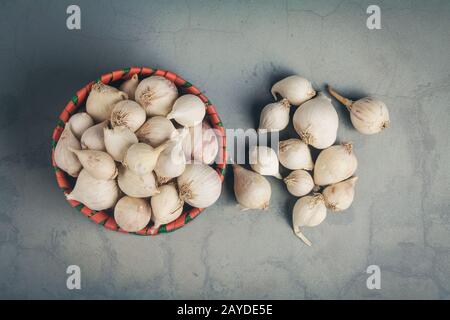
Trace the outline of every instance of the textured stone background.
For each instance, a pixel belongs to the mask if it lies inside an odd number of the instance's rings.
[[[450,109],[450,1],[126,1],[77,1],[82,11],[82,31],[67,31],[65,24],[67,7],[72,1],[0,1],[0,254],[0,298],[314,298],[399,298],[450,299],[450,145],[449,141]],[[305,231],[315,245],[311,249],[305,246],[291,233],[290,212],[294,202],[280,182],[272,178],[273,196],[270,211],[240,213],[235,204],[230,173],[219,201],[189,225],[173,234],[151,238],[134,237],[111,232],[96,225],[69,207],[56,184],[50,162],[50,137],[58,115],[67,101],[78,88],[105,72],[130,65],[142,65],[171,69],[202,88],[217,106],[225,125],[230,128],[250,128],[255,126],[261,108],[270,101],[269,89],[273,82],[289,74],[298,73],[310,78],[319,90],[328,82],[355,99],[370,94],[382,98],[390,108],[392,127],[378,136],[362,136],[353,130],[343,107],[334,102],[340,116],[339,140],[353,140],[360,164],[356,198],[351,210],[338,215],[330,215],[321,226]],[[382,30],[367,30],[365,10],[369,4],[379,4],[382,10]],[[82,271],[82,291],[66,290],[66,266],[78,264]],[[366,267],[372,264],[380,265],[382,274],[382,290],[366,289]]]

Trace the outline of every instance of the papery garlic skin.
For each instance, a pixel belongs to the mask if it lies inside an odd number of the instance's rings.
[[[331,146],[320,153],[316,161],[314,169],[314,180],[316,185],[322,186],[337,183],[351,177],[357,169],[357,159],[353,151],[352,143],[342,143],[344,144]]]
[[[216,202],[220,195],[222,187],[222,182],[217,172],[209,166],[202,164],[188,164],[182,175],[177,178],[177,181],[180,198],[192,206],[200,208],[205,208],[210,206]]]
[[[286,168],[292,170],[303,169],[308,170],[312,170],[314,166],[310,150],[307,144],[300,140],[292,138],[284,141],[280,141],[279,146],[279,150],[278,157],[281,164]]]
[[[160,192],[157,186],[156,180],[153,171],[143,175],[139,175],[135,173],[131,170],[123,166],[119,166],[118,183],[120,190],[127,195],[132,197],[141,198],[145,198],[153,196]]]
[[[272,148],[264,146],[255,146],[251,148],[249,155],[250,165],[252,169],[262,175],[274,176],[279,179],[283,179],[282,178],[279,172],[279,161],[276,152]]]
[[[141,175],[147,174],[154,170],[159,156],[162,151],[167,147],[167,143],[164,144],[156,148],[151,147],[151,146],[144,143],[136,143],[129,148],[126,152],[124,158],[123,165],[130,169],[135,173]]]
[[[332,145],[336,140],[339,121],[337,112],[331,103],[331,99],[320,92],[315,98],[308,101],[301,105],[295,112],[293,118],[293,122],[294,128],[304,142],[318,149],[323,149]]]
[[[188,160],[193,159],[197,163],[210,164],[214,162],[218,153],[219,147],[218,140],[214,129],[206,122],[202,122],[202,123],[195,126],[189,128],[189,132],[188,136],[184,139],[183,143],[183,147]]]
[[[70,148],[71,151],[76,154],[83,167],[93,178],[103,180],[107,180],[114,179],[117,175],[118,172],[113,158],[107,153],[102,151],[92,150],[78,150]]]
[[[329,186],[324,189],[322,193],[327,207],[333,211],[338,212],[349,208],[354,200],[355,189],[355,185],[358,177],[353,177],[346,180]]]
[[[90,115],[85,112],[79,112],[81,113],[77,113],[70,117],[69,121],[72,132],[75,136],[77,139],[81,139],[82,134],[89,128],[93,126],[94,125],[94,121]]]
[[[135,93],[135,99],[145,110],[148,116],[167,116],[172,109],[174,103],[178,96],[178,92],[177,88],[173,82],[161,76],[152,76],[142,80],[137,87]]]
[[[99,211],[114,207],[119,197],[119,189],[115,180],[102,180],[96,179],[90,175],[84,168],[80,173],[76,181],[75,186],[71,193],[66,196],[68,200],[74,200],[80,202],[91,209]]]
[[[284,129],[288,126],[289,122],[289,118],[290,106],[288,99],[285,98],[280,101],[268,104],[262,109],[260,117],[260,121],[259,125],[258,132],[276,132],[280,131]]]
[[[294,206],[293,211],[293,226],[294,232],[303,242],[309,246],[313,245],[312,244],[301,231],[301,228],[305,226],[309,227],[313,227],[318,225],[324,221],[326,217],[326,208],[323,196],[320,194],[316,194],[312,196],[306,196],[298,199]]]
[[[192,94],[186,94],[181,96],[175,101],[173,105],[172,110],[167,116],[168,119],[173,119],[179,124],[185,127],[191,127],[201,123],[205,116],[206,110],[205,105],[202,100],[198,97]]]
[[[151,145],[153,147],[157,147],[171,138],[174,131],[176,130],[172,122],[165,117],[159,116],[154,116],[146,121],[137,131],[136,134],[140,142],[144,142]]]
[[[76,149],[81,149],[80,143],[72,132],[70,127],[70,123],[67,123],[59,139],[55,148],[54,155],[54,160],[57,166],[68,174],[73,177],[77,177],[82,168],[82,166],[78,158],[71,150]]]
[[[140,105],[134,101],[130,100],[124,100],[116,103],[113,108],[111,114],[111,124],[113,128],[119,126],[125,126],[129,128],[133,132],[137,131],[143,124],[146,120],[146,113],[144,109]]]
[[[269,206],[271,195],[271,186],[267,179],[258,173],[248,170],[237,164],[233,164],[234,180],[234,191],[236,199],[243,209],[267,209]]]
[[[133,100],[135,100],[135,92],[137,87],[139,83],[138,75],[136,74],[134,74],[131,78],[127,80],[120,86],[119,90],[126,93],[128,95],[128,99]]]
[[[81,138],[81,145],[82,149],[96,150],[101,151],[106,151],[104,139],[104,128],[108,128],[108,120],[106,120],[93,126],[87,129],[83,134]]]
[[[157,228],[163,224],[167,224],[175,220],[182,214],[184,202],[179,197],[178,191],[175,184],[167,184],[159,187],[160,193],[155,195],[151,198],[152,215],[152,219],[154,222],[154,228]]]
[[[286,185],[289,192],[293,195],[299,197],[309,194],[313,190],[314,186],[314,182],[312,177],[307,171],[303,170],[295,170],[290,173],[287,177],[283,179]]]
[[[279,81],[272,86],[271,92],[275,100],[277,100],[276,94],[280,94],[284,98],[288,99],[289,103],[292,105],[298,106],[308,100],[315,96],[316,93],[312,86],[310,81],[300,76],[296,75],[292,75]]]
[[[102,83],[102,82],[98,82],[93,84],[92,88],[86,101],[86,111],[96,122],[100,122],[111,119],[111,112],[116,102],[123,100],[128,99],[127,94],[111,86]]]
[[[112,129],[104,128],[104,142],[106,150],[113,158],[115,161],[122,162],[127,151],[131,145],[138,143],[138,140],[135,134],[127,127],[123,126],[119,126]]]
[[[117,203],[114,210],[114,216],[115,220],[119,227],[128,232],[136,232],[141,230],[147,226],[150,221],[152,215],[152,211],[150,206],[148,202],[143,199],[124,196]]]

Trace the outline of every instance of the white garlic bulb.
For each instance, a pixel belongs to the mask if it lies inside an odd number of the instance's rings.
[[[200,208],[205,208],[216,202],[220,195],[222,186],[222,182],[218,174],[214,169],[207,165],[201,164],[188,164],[182,175],[177,178],[178,187],[180,198],[192,206]]]
[[[163,143],[169,140],[176,129],[170,120],[165,117],[159,116],[154,116],[146,121],[136,133],[137,136],[140,142],[143,142],[149,144],[153,147],[157,147]]]
[[[138,143],[138,140],[136,136],[128,127],[123,126],[119,126],[112,129],[104,128],[104,142],[106,150],[113,158],[115,161],[122,162],[124,159],[125,154],[131,145]]]
[[[131,78],[127,80],[120,86],[119,90],[126,93],[128,95],[128,99],[133,100],[135,100],[135,92],[137,87],[139,83],[138,75],[136,74],[134,74]]]
[[[292,170],[302,169],[307,170],[313,170],[314,164],[312,158],[311,153],[307,144],[300,140],[292,138],[284,141],[280,141],[279,146],[279,153],[278,155],[280,163],[286,168]]]
[[[296,75],[292,75],[279,81],[272,86],[271,92],[275,100],[277,100],[276,94],[280,94],[284,98],[288,99],[289,103],[292,105],[298,106],[308,100],[315,96],[316,93],[312,86],[310,81],[300,76]]]
[[[267,179],[258,173],[248,170],[237,164],[233,164],[234,180],[234,191],[236,199],[243,209],[268,209],[271,196],[271,186]]]
[[[262,109],[260,117],[260,121],[259,125],[258,132],[275,132],[280,131],[284,129],[288,126],[289,122],[289,118],[290,106],[288,99],[285,98],[280,101],[268,104]]]
[[[273,149],[269,147],[265,146],[255,146],[250,149],[249,158],[250,164],[252,169],[262,175],[274,176],[279,179],[283,179],[282,178],[279,172],[279,161],[277,155]]]
[[[143,175],[149,173],[154,170],[159,156],[162,151],[167,147],[167,143],[164,144],[156,148],[151,147],[151,146],[144,143],[136,143],[129,148],[126,152],[124,158],[123,165],[130,169],[135,173],[139,175]]]
[[[189,132],[188,136],[184,139],[183,143],[183,147],[185,151],[185,154],[188,160],[193,159],[194,161],[199,163],[210,164],[214,162],[218,153],[219,147],[217,137],[215,132],[208,123],[204,122],[195,126],[189,128]]]
[[[143,199],[124,196],[117,203],[114,210],[114,217],[116,222],[119,227],[128,232],[136,232],[141,230],[147,226],[150,221],[152,215],[152,211],[150,206],[148,202]]]
[[[127,94],[111,86],[102,83],[102,82],[98,82],[93,85],[86,102],[86,111],[96,122],[100,122],[111,119],[111,112],[116,102],[123,100],[128,99]]]
[[[73,177],[77,177],[82,168],[82,166],[76,155],[70,149],[81,149],[80,143],[72,132],[70,128],[70,123],[67,123],[59,139],[55,148],[54,155],[54,159],[57,166],[68,174]]]
[[[71,193],[66,196],[68,200],[74,200],[80,202],[91,209],[99,211],[111,208],[116,204],[119,196],[119,190],[117,186],[117,182],[114,180],[102,180],[96,179],[89,174],[84,168],[80,173],[76,181],[75,186]]]
[[[138,85],[135,92],[135,99],[145,110],[148,116],[153,116],[157,115],[162,116],[166,116],[172,109],[174,103],[178,96],[178,92],[177,88],[173,82],[161,76],[152,76],[142,80]]]
[[[312,196],[306,196],[298,199],[294,206],[293,211],[293,226],[294,232],[303,242],[309,246],[311,246],[311,243],[302,232],[301,228],[306,226],[309,227],[313,227],[318,225],[323,222],[326,217],[326,208],[323,196],[320,194],[316,194]]]
[[[153,196],[160,192],[157,186],[155,177],[153,171],[142,175],[137,174],[123,166],[119,166],[118,182],[119,188],[127,195],[132,197],[141,198],[145,198]]]
[[[353,201],[355,192],[355,185],[358,177],[353,177],[346,180],[329,186],[324,189],[322,193],[327,207],[333,211],[338,212],[346,209],[350,207]]]
[[[70,117],[69,121],[71,129],[73,133],[77,139],[80,139],[82,135],[86,130],[94,125],[94,121],[90,115],[85,112],[79,112],[81,113],[77,113]]]
[[[93,178],[101,180],[107,180],[114,179],[117,175],[117,169],[113,158],[107,153],[102,151],[92,150],[78,150],[70,148],[71,151],[76,154],[83,167]]]
[[[111,123],[112,127],[121,126],[125,126],[129,128],[133,133],[140,128],[146,120],[146,115],[145,111],[139,104],[134,101],[130,100],[124,100],[116,103],[112,110],[111,117]]]
[[[309,194],[313,190],[314,186],[314,182],[311,176],[307,171],[301,170],[294,170],[285,178],[283,180],[285,183],[289,192],[293,195],[299,197]]]
[[[367,97],[354,101],[347,99],[339,94],[328,85],[328,89],[331,95],[335,97],[338,101],[345,105],[350,113],[351,121],[353,125],[360,133],[368,135],[378,133],[388,127],[390,123],[389,114],[386,104],[378,99],[373,97]]]
[[[106,151],[104,139],[104,128],[108,128],[108,120],[106,120],[93,126],[87,129],[83,134],[81,138],[81,145],[82,149],[86,149],[102,151]]]
[[[293,121],[294,128],[304,142],[318,149],[323,149],[332,145],[336,139],[339,120],[338,115],[336,111],[331,103],[331,99],[320,92],[318,96],[313,99],[306,102],[299,107],[294,114]]]
[[[204,117],[206,112],[205,105],[202,100],[198,97],[192,94],[186,94],[181,96],[177,99],[173,105],[172,110],[167,116],[168,119],[173,119],[179,124],[186,127],[191,127],[201,123]]]
[[[357,159],[353,151],[352,144],[350,143],[342,143],[344,144],[331,146],[320,153],[316,161],[314,169],[314,178],[315,184],[322,186],[337,183],[351,177],[357,168]]]
[[[184,202],[179,197],[177,189],[175,184],[167,184],[160,187],[160,193],[151,197],[152,219],[154,222],[154,228],[158,228],[160,225],[167,224],[175,220],[182,214]]]

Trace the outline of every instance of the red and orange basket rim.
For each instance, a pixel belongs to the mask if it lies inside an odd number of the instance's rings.
[[[177,87],[184,92],[196,95],[205,103],[206,111],[206,117],[211,125],[218,134],[219,150],[218,159],[213,166],[216,171],[223,182],[226,166],[226,137],[223,125],[216,111],[215,107],[207,97],[196,87],[173,72],[157,69],[153,69],[145,67],[133,67],[111,72],[103,75],[96,80],[91,82],[77,92],[67,104],[59,117],[57,125],[53,132],[51,145],[52,153],[52,165],[54,169],[58,186],[62,189],[65,195],[71,192],[72,187],[67,174],[58,167],[54,160],[54,150],[66,123],[69,119],[84,103],[94,83],[100,81],[107,84],[122,80],[126,80],[137,74],[142,77],[154,76],[162,76],[175,83]],[[144,236],[172,232],[184,226],[198,216],[205,208],[191,208],[185,209],[181,215],[174,221],[158,228],[154,228],[149,225],[137,232],[128,232],[120,228],[117,224],[112,214],[103,211],[96,211],[91,209],[79,202],[72,200],[67,200],[71,206],[96,223],[110,230]]]

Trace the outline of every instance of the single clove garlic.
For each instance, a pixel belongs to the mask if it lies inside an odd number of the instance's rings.
[[[120,86],[119,90],[126,93],[128,95],[128,99],[133,100],[135,100],[135,92],[137,87],[139,83],[138,75],[136,74],[134,74],[131,78],[127,80]]]
[[[186,94],[179,97],[174,103],[171,112],[167,115],[167,119],[173,119],[179,124],[185,127],[191,127],[201,123],[205,116],[206,110],[205,105],[202,100],[198,97],[192,94]]]
[[[94,121],[90,115],[85,112],[79,112],[81,113],[77,113],[70,117],[69,121],[71,129],[73,133],[77,139],[81,139],[82,134],[89,128],[93,126],[94,125]]]
[[[100,122],[111,119],[111,113],[114,106],[117,102],[123,100],[128,99],[127,94],[111,86],[102,83],[102,82],[98,82],[93,84],[89,95],[86,102],[86,111],[96,122]]]
[[[135,92],[135,99],[145,110],[148,116],[166,116],[172,109],[174,103],[178,96],[178,92],[177,88],[173,82],[161,76],[152,76],[142,80],[138,85]]]
[[[106,151],[105,143],[104,138],[104,128],[108,128],[108,120],[106,120],[93,126],[87,129],[83,134],[81,138],[81,145],[82,149],[96,150],[101,151]]]
[[[262,133],[267,132],[275,132],[280,131],[284,129],[288,126],[289,122],[289,118],[290,106],[288,99],[285,98],[280,101],[268,104],[262,109],[260,117],[260,121],[258,131]]]
[[[249,157],[251,168],[255,171],[262,175],[274,176],[279,179],[283,179],[279,172],[279,161],[277,155],[273,149],[269,147],[263,146],[254,146],[250,151]]]
[[[338,212],[346,209],[350,207],[353,201],[355,192],[355,184],[358,178],[359,177],[353,177],[344,181],[328,186],[324,189],[322,193],[327,207],[334,212]]]
[[[179,197],[178,191],[175,184],[171,183],[162,186],[159,188],[160,192],[156,195],[152,196],[151,200],[152,215],[152,219],[154,222],[153,228],[157,228],[163,224],[167,224],[175,220],[182,214],[184,202]]]
[[[70,122],[66,124],[64,129],[59,139],[55,148],[54,155],[54,159],[57,166],[68,174],[73,177],[77,177],[82,168],[82,166],[76,155],[70,150],[81,149],[80,143],[75,136],[70,128]]]
[[[132,197],[141,198],[145,198],[154,196],[160,192],[157,186],[156,180],[153,172],[151,172],[141,175],[136,174],[131,170],[123,166],[119,166],[118,183],[120,190],[127,195]]]
[[[78,150],[71,148],[69,148],[78,158],[81,163],[83,167],[93,178],[101,180],[107,180],[114,179],[117,175],[118,172],[113,158],[107,153],[102,151],[92,150]]]
[[[127,196],[123,196],[117,203],[114,210],[114,217],[116,222],[119,227],[128,232],[136,232],[141,230],[147,226],[150,221],[152,215],[152,211],[150,205],[146,200],[139,198],[135,198]]]
[[[113,128],[119,126],[125,126],[129,128],[133,132],[137,131],[143,124],[146,120],[146,115],[145,111],[139,104],[134,101],[130,100],[123,100],[116,103],[111,113],[111,124]]]
[[[316,194],[312,196],[306,196],[298,199],[294,206],[293,211],[293,226],[294,232],[303,242],[309,246],[313,245],[301,231],[302,227],[314,227],[318,225],[323,222],[326,217],[326,208],[323,195],[321,194]]]
[[[128,127],[123,126],[119,126],[112,129],[105,127],[104,130],[104,142],[106,150],[113,158],[115,161],[122,162],[127,151],[131,145],[138,143],[138,140],[136,136]]]
[[[291,139],[280,141],[279,146],[279,153],[278,155],[280,163],[286,168],[292,170],[302,169],[307,170],[313,170],[314,164],[312,158],[311,153],[307,144],[302,141],[298,139],[291,138]]]
[[[244,210],[251,209],[268,209],[271,196],[271,186],[267,179],[258,173],[248,170],[237,164],[233,164],[234,180],[234,191],[236,199],[240,205]]]
[[[131,170],[138,175],[142,175],[147,174],[153,171],[156,165],[158,158],[160,154],[168,145],[167,143],[163,144],[156,148],[151,147],[151,146],[144,143],[136,143],[129,148],[126,152],[124,158],[123,165]]]
[[[136,135],[141,143],[142,142],[149,144],[153,147],[157,147],[171,138],[174,131],[176,130],[172,122],[165,117],[159,116],[155,116],[148,119],[139,129],[136,133]]]
[[[280,94],[284,98],[288,99],[289,103],[292,105],[298,106],[308,100],[315,96],[316,93],[312,86],[310,81],[300,76],[296,75],[292,75],[279,81],[272,86],[271,92],[275,100],[277,100],[276,94]]]
[[[303,170],[294,170],[286,177],[283,180],[285,183],[289,192],[293,195],[299,197],[309,194],[313,190],[314,186],[314,182],[311,176],[307,171]]]

